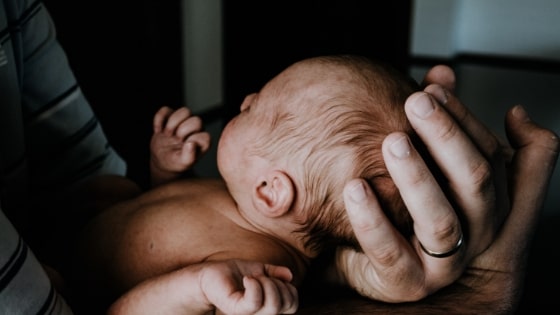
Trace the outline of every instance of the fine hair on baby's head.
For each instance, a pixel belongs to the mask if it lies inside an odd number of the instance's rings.
[[[344,208],[343,187],[350,179],[359,177],[367,180],[375,192],[388,217],[407,238],[412,232],[412,220],[385,166],[381,151],[382,142],[388,134],[397,131],[407,132],[415,146],[419,145],[412,128],[408,122],[404,110],[405,99],[420,88],[417,83],[388,65],[359,56],[349,55],[336,55],[310,58],[293,64],[275,78],[280,84],[276,84],[270,93],[276,103],[268,114],[272,117],[261,138],[255,143],[256,153],[272,161],[282,161],[296,186],[296,202],[293,206],[303,210],[300,229],[308,247],[318,250],[327,244],[349,245],[359,247]]]

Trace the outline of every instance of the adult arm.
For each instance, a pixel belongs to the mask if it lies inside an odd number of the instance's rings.
[[[126,165],[109,143],[90,106],[82,93],[70,68],[65,54],[56,39],[56,31],[49,14],[41,1],[27,0],[0,0],[0,32],[2,38],[0,48],[0,183],[0,202],[2,209],[0,228],[0,303],[3,313],[16,314],[45,312],[55,314],[71,314],[70,310],[48,280],[47,275],[54,275],[57,279],[60,266],[66,263],[67,245],[72,238],[70,234],[79,224],[56,220],[67,217],[55,199],[61,195],[64,201],[69,196],[68,189],[82,180],[101,174],[125,174]],[[47,262],[57,269],[46,267],[47,273],[42,267]],[[77,217],[81,211],[75,211]]]
[[[437,85],[429,85],[425,91],[432,94],[420,93],[411,96],[406,105],[407,114],[411,122],[448,180],[449,191],[443,191],[433,178],[431,174],[404,134],[398,133],[390,135],[385,141],[383,149],[386,163],[415,221],[416,236],[410,241],[402,238],[385,218],[374,196],[360,180],[350,183],[347,190],[348,213],[365,253],[342,249],[337,254],[338,280],[349,284],[363,295],[375,299],[393,302],[418,300],[452,283],[460,277],[462,285],[473,270],[494,270],[492,278],[504,277],[504,281],[491,281],[495,284],[489,288],[471,285],[476,293],[502,288],[504,296],[508,296],[505,281],[510,281],[520,289],[516,272],[523,270],[526,259],[523,254],[529,245],[558,154],[558,138],[554,133],[531,122],[521,106],[516,106],[506,115],[506,125],[510,146],[504,147],[494,135],[469,113],[467,109],[447,90]],[[454,246],[463,233],[464,243],[455,254],[445,258],[431,257],[421,249],[420,243],[431,250],[446,251]],[[482,276],[475,272],[472,281],[480,281]],[[502,227],[503,218],[511,211],[511,215]],[[487,296],[478,297],[499,299],[501,295]],[[428,108],[420,116],[418,110]],[[521,244],[514,248],[510,244]]]

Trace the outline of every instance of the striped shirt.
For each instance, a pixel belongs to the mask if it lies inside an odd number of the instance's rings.
[[[100,125],[77,83],[62,49],[56,40],[54,26],[47,11],[40,0],[0,0],[0,314],[64,314],[64,304],[53,289],[37,261],[16,231],[10,221],[24,214],[26,200],[32,198],[38,193],[59,191],[93,175],[104,174],[126,174],[126,164],[110,145]]]
[[[33,314],[73,314],[65,302],[55,291],[49,279],[39,263],[30,251],[16,231],[0,210],[0,314],[6,315]]]

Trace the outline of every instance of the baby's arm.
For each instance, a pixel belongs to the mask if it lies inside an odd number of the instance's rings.
[[[207,262],[189,266],[167,274],[147,280],[132,289],[113,304],[107,314],[113,315],[118,314],[206,314],[210,313],[243,314],[290,314],[296,312],[298,305],[298,296],[296,288],[291,284],[292,274],[288,268],[243,260],[229,260],[217,262]]]
[[[181,176],[182,173],[190,169],[199,157],[207,151],[210,145],[210,136],[208,132],[204,132],[201,119],[197,116],[193,116],[188,108],[184,107],[174,110],[168,107],[161,107],[155,115],[153,121],[153,127],[154,131],[150,145],[150,169],[152,186],[156,186],[168,182]]]

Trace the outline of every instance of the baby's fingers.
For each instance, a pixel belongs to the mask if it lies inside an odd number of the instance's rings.
[[[192,165],[197,159],[199,157],[207,152],[209,148],[211,139],[209,133],[204,132],[202,133],[198,133],[189,137],[189,139],[185,142],[184,142],[180,157],[182,165]]]
[[[165,123],[165,126],[163,131],[165,134],[170,136],[176,134],[177,131],[179,127],[183,122],[191,117],[191,110],[185,107],[181,107],[173,112],[167,119]]]
[[[293,278],[293,274],[289,268],[283,266],[279,266],[275,265],[265,264],[265,271],[268,276],[276,278],[283,281],[290,282],[291,282]]]
[[[162,131],[165,123],[168,117],[173,113],[173,109],[169,108],[171,107],[164,106],[159,109],[154,116],[153,123],[153,129],[154,133],[158,133]]]
[[[262,291],[262,295],[256,294],[246,301],[251,303],[255,303],[254,306],[258,306],[257,302],[260,302],[260,308],[251,314],[260,315],[291,314],[296,312],[299,304],[297,292],[294,286],[289,283],[277,279],[264,276],[261,276],[255,279],[258,283],[260,288]],[[246,276],[244,279],[244,285],[250,284],[250,282],[245,283]],[[246,286],[246,295],[249,290]],[[262,296],[261,300],[255,299]]]
[[[194,143],[197,150],[197,154],[203,154],[207,152],[210,146],[211,140],[211,135],[207,132],[198,132],[188,137],[187,142],[189,142]]]
[[[254,313],[261,308],[264,302],[264,298],[263,293],[264,293],[258,280],[252,277],[245,276],[243,279],[243,285],[245,289],[241,302],[238,307],[236,311],[237,314],[245,314]]]
[[[201,118],[197,116],[189,116],[182,120],[176,128],[175,135],[179,138],[184,140],[191,135],[203,131],[203,124]]]
[[[296,312],[298,308],[299,304],[299,299],[297,290],[295,286],[288,282],[286,282],[276,279],[272,279],[274,283],[275,281],[276,287],[275,287],[279,294],[280,300],[279,306],[278,313],[285,314],[292,314]]]

